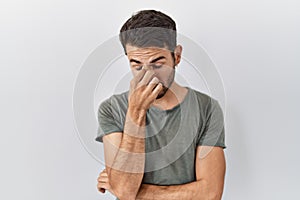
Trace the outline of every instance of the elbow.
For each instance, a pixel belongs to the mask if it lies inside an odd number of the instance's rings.
[[[202,189],[202,193],[198,194],[202,197],[199,198],[203,198],[204,195],[206,199],[211,200],[221,200],[222,198],[223,188],[223,184],[221,185],[213,184],[213,183],[208,181],[204,179],[200,179],[202,180],[197,180],[197,182]]]
[[[121,196],[116,196],[121,200],[135,200],[135,196],[132,196],[120,195]]]
[[[223,185],[211,184],[206,185],[209,187],[207,187],[208,191],[207,189],[208,195],[208,199],[211,200],[220,200],[222,199],[223,189]]]
[[[222,191],[218,190],[217,190],[210,192],[209,196],[211,197],[208,199],[213,200],[221,200],[222,198]]]
[[[139,184],[142,179],[143,174],[139,175],[141,174],[136,175],[134,174],[130,176],[130,174],[126,173],[125,174],[116,170],[112,170],[108,175],[108,180],[110,184],[111,189],[114,195],[120,199],[121,200],[135,200],[140,187],[140,184]],[[132,181],[128,181],[128,177],[129,177],[133,180]]]
[[[136,194],[130,193],[123,191],[115,195],[121,200],[135,200],[136,198]]]
[[[112,189],[113,192],[115,196],[119,198],[121,200],[135,200],[136,198],[137,193],[128,189],[129,188],[126,188],[120,185],[111,185]]]

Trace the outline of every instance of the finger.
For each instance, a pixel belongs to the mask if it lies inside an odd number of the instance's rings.
[[[138,86],[148,85],[148,84],[153,77],[155,73],[153,70],[148,70],[145,74],[141,81],[138,83]]]
[[[101,176],[107,177],[108,176],[106,172],[101,172],[100,175]]]
[[[109,190],[110,188],[111,187],[107,184],[105,183],[99,183],[98,182],[97,187],[100,192],[100,188],[101,189]]]
[[[147,71],[146,69],[142,68],[143,69],[139,71],[134,78],[137,82],[141,81],[141,80]]]
[[[155,87],[150,96],[154,98],[156,98],[161,90],[163,89],[162,84],[163,83],[157,83],[159,84]]]
[[[97,188],[99,192],[104,193],[106,192],[106,189],[104,188]]]
[[[106,172],[106,168],[104,168],[101,173],[105,172],[104,173]]]
[[[132,87],[135,88],[137,84],[141,81],[144,76],[146,72],[146,71],[144,68],[138,72],[131,81]]]
[[[106,189],[102,188],[101,187],[99,191],[102,193],[105,193]]]
[[[154,77],[149,83],[146,88],[145,91],[146,94],[150,94],[157,85],[159,83],[159,79],[156,77]]]
[[[104,173],[106,173],[106,169],[104,169],[104,170],[100,172],[99,176]]]
[[[108,177],[106,176],[99,176],[97,179],[98,181],[103,180],[108,180]]]
[[[106,176],[103,172],[103,175],[102,173],[98,176],[97,180],[98,180],[103,177],[108,177],[106,173]]]
[[[159,83],[159,79],[157,77],[153,77],[151,81],[149,82],[149,86],[151,84],[155,84],[155,85]]]
[[[107,177],[100,177],[99,179],[98,177],[98,182],[106,183],[110,181],[109,180]]]

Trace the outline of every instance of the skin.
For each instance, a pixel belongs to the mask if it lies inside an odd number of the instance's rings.
[[[152,105],[165,109],[172,106],[176,105],[183,99],[187,92],[187,89],[179,85],[174,81],[175,73],[175,66],[179,64],[181,59],[182,48],[181,44],[177,46],[174,51],[175,55],[175,62],[169,50],[165,48],[150,47],[146,48],[140,48],[129,45],[126,46],[128,60],[130,61],[130,67],[134,77],[144,68],[146,70],[150,72],[152,78],[156,77],[159,81],[159,82],[163,84],[163,88],[155,100]]]
[[[222,147],[199,146],[196,150],[197,151],[195,164],[196,172],[196,181],[186,184],[170,186],[161,186],[145,184],[140,183],[142,182],[145,159],[144,151],[145,147],[145,125],[146,113],[150,106],[155,106],[161,109],[168,109],[172,108],[182,101],[187,93],[187,89],[181,86],[174,81],[175,71],[175,66],[179,64],[181,58],[182,48],[179,44],[174,50],[175,56],[175,61],[172,57],[170,51],[165,48],[150,47],[146,48],[140,48],[128,45],[126,47],[129,62],[134,78],[131,80],[128,101],[128,108],[125,121],[124,132],[120,132],[112,133],[103,137],[106,169],[99,174],[97,187],[99,191],[104,193],[106,189],[121,200],[142,199],[214,199],[221,199],[223,189],[225,173],[225,159]]]
[[[222,148],[218,147],[201,146],[197,148],[196,163],[195,161],[196,171],[196,181],[185,184],[179,185],[165,186],[161,186],[146,184],[141,184],[139,191],[135,198],[137,200],[166,200],[164,199],[175,200],[181,199],[190,200],[221,200],[223,191],[224,184],[225,168],[225,159]],[[100,174],[98,178],[98,190],[103,193],[107,190],[114,194],[111,187],[108,177],[105,169]]]

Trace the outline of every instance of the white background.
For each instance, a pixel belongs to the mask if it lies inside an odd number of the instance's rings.
[[[1,130],[0,151],[1,156],[0,185],[0,199],[57,200],[114,199],[111,195],[98,193],[96,189],[96,179],[103,166],[89,155],[83,147],[77,135],[73,119],[72,102],[73,86],[81,66],[90,53],[104,41],[117,34],[121,26],[135,11],[148,8],[164,11],[176,20],[179,32],[189,37],[203,46],[215,63],[223,79],[226,95],[226,148],[227,168],[226,181],[223,199],[227,200],[278,199],[295,199],[299,196],[300,162],[299,150],[300,76],[300,3],[292,0],[278,1],[273,0],[225,1],[176,1],[172,0],[156,1],[117,1],[113,0],[109,1],[60,1],[56,0],[40,1],[36,0],[18,1],[11,0],[0,2],[0,75],[1,101],[0,108]],[[98,142],[99,154],[103,146]]]

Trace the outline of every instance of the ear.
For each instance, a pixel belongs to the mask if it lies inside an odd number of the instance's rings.
[[[177,45],[174,50],[175,60],[175,66],[179,64],[181,60],[182,48],[182,46],[181,45]]]

